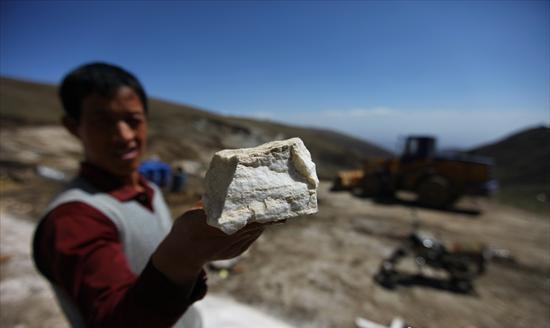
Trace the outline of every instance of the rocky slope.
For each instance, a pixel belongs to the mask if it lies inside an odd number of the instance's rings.
[[[194,160],[206,166],[215,151],[226,148],[238,148],[255,146],[271,140],[298,137],[302,138],[318,167],[318,172],[321,177],[332,178],[336,170],[359,166],[366,157],[373,156],[389,156],[387,151],[368,142],[329,130],[305,128],[264,121],[218,115],[208,111],[152,98],[150,104],[149,153],[169,162],[184,160]],[[7,78],[0,78],[0,122],[4,125],[58,125],[62,110],[56,92],[56,86]]]

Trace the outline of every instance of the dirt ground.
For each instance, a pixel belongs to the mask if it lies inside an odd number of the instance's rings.
[[[546,214],[536,214],[488,201],[463,200],[454,210],[446,212],[412,206],[410,202],[377,203],[372,200],[355,197],[345,192],[329,192],[329,182],[322,182],[319,191],[319,214],[296,219],[280,225],[270,226],[248,253],[227,276],[211,270],[209,276],[210,292],[226,295],[265,311],[298,327],[354,327],[355,317],[363,317],[376,322],[387,324],[395,317],[401,317],[413,327],[500,327],[550,327],[550,217]],[[11,134],[8,144],[0,138],[2,149],[0,179],[0,240],[0,327],[59,327],[64,323],[44,281],[39,278],[29,260],[30,233],[41,209],[61,183],[36,176],[35,165],[44,162],[67,172],[76,167],[76,160],[61,162],[55,160],[57,156],[78,154],[70,141],[60,149],[48,149],[39,154],[29,146],[19,143]],[[446,241],[467,241],[482,242],[493,248],[507,249],[516,261],[489,262],[487,272],[476,280],[474,293],[462,294],[449,290],[436,283],[446,278],[442,272],[427,270],[428,283],[409,283],[390,290],[382,287],[372,280],[383,258],[389,255],[400,244],[396,237],[411,232],[413,222],[418,222],[421,228]],[[197,190],[191,190],[185,194],[168,196],[175,213],[179,212],[197,196]],[[33,132],[41,140],[53,131],[36,129],[23,134],[26,141]],[[411,261],[403,263],[403,270],[414,270],[416,266]]]
[[[240,265],[239,273],[224,280],[214,279],[213,290],[227,293],[242,301],[268,308],[293,322],[299,327],[354,327],[354,319],[359,316],[376,322],[388,324],[394,317],[401,317],[414,327],[465,327],[472,325],[479,327],[550,327],[550,220],[512,208],[487,202],[472,203],[467,200],[461,203],[456,211],[447,212],[397,205],[378,204],[373,201],[354,197],[347,193],[330,193],[328,183],[322,183],[319,197],[320,209],[318,214],[293,221],[269,229]],[[485,243],[492,247],[509,250],[518,263],[489,263],[487,273],[476,280],[474,294],[461,294],[426,284],[399,286],[394,290],[388,290],[378,285],[373,279],[383,258],[389,255],[400,242],[391,237],[409,232],[413,221],[418,221],[423,229],[446,241],[475,241]],[[427,272],[433,279],[445,279],[441,272]],[[403,270],[407,270],[407,263],[403,263]]]

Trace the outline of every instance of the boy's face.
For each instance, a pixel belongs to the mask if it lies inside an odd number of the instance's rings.
[[[147,126],[144,108],[138,95],[130,87],[121,87],[112,99],[108,99],[96,94],[92,94],[85,98],[82,103],[80,120],[71,130],[83,143],[86,160],[112,174],[119,176],[127,176],[137,171],[138,166],[145,149]]]

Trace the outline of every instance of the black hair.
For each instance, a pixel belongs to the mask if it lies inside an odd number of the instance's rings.
[[[105,63],[99,62],[96,62],[83,65],[71,71],[64,77],[59,90],[59,94],[65,113],[76,120],[80,120],[81,106],[84,98],[92,94],[96,94],[109,99],[114,97],[119,88],[125,86],[130,87],[139,97],[144,107],[145,113],[148,111],[148,103],[146,94],[143,87],[134,75],[120,67]]]

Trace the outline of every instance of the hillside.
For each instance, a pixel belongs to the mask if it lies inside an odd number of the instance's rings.
[[[149,153],[169,162],[184,160],[194,160],[206,165],[214,152],[224,148],[251,147],[271,140],[295,137],[301,137],[312,154],[313,159],[317,163],[319,177],[332,178],[336,170],[359,166],[366,157],[375,156],[389,156],[387,151],[368,142],[332,131],[320,129],[311,129],[264,121],[218,115],[208,111],[152,98],[150,102],[150,118]],[[7,78],[0,78],[0,120],[4,125],[14,123],[18,125],[57,125],[62,114],[56,86]]]
[[[488,156],[494,158],[496,165],[495,173],[498,179],[505,185],[530,184],[535,184],[545,181],[546,183],[550,182],[550,140],[550,128],[542,126],[521,131],[492,144],[482,146],[472,150],[472,153]]]
[[[539,208],[544,207],[547,211],[550,198],[550,155],[550,127],[539,126],[518,132],[492,144],[484,145],[470,151],[472,153],[492,157],[495,161],[495,177],[499,180],[502,190],[498,196],[504,201],[524,207],[534,207]]]

